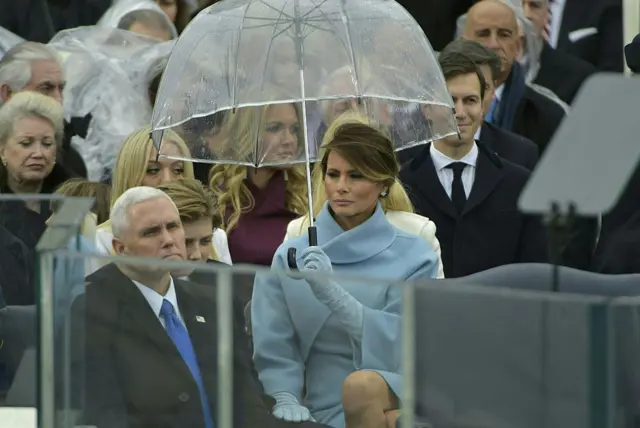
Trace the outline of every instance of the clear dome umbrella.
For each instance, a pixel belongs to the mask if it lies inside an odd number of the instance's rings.
[[[450,96],[433,51],[421,28],[404,8],[393,0],[223,0],[200,12],[180,36],[170,56],[160,85],[152,119],[152,138],[159,149],[164,129],[172,129],[183,137],[191,151],[191,161],[231,164],[259,167],[303,163],[307,167],[309,202],[311,207],[310,163],[317,161],[319,146],[325,131],[335,118],[346,111],[356,110],[387,128],[398,150],[455,134],[457,130]],[[279,132],[295,134],[294,142],[284,148],[271,137]]]

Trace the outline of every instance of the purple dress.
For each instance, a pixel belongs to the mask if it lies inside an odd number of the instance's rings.
[[[252,264],[270,266],[276,250],[282,242],[285,236],[288,223],[299,216],[288,210],[285,204],[285,194],[286,184],[283,172],[277,172],[271,179],[264,189],[259,189],[247,178],[245,182],[255,201],[253,210],[241,215],[237,224],[228,234],[228,244],[233,264]]]

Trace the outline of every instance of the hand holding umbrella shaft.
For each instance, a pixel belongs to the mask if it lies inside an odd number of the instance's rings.
[[[329,276],[332,274],[332,266],[329,258],[320,247],[313,246],[304,250],[301,255],[303,262],[303,267],[300,273],[314,273],[313,277],[309,278],[305,278],[317,299],[328,307],[333,313],[337,314],[341,322],[350,335],[356,340],[360,340],[362,336],[364,311],[362,304],[353,297],[336,282],[329,278],[319,278],[318,274],[323,273]]]

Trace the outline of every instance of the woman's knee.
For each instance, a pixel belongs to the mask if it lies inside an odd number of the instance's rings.
[[[364,370],[351,373],[344,381],[342,391],[342,402],[345,412],[352,411],[357,411],[370,406],[378,404],[383,407],[388,399],[388,386],[384,378],[374,371]]]

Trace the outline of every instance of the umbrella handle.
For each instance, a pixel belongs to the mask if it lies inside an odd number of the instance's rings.
[[[296,248],[288,248],[287,256],[287,260],[289,269],[294,270],[298,270],[297,261],[297,252]],[[315,226],[311,226],[308,228],[309,244],[311,246],[317,246],[317,230]]]

